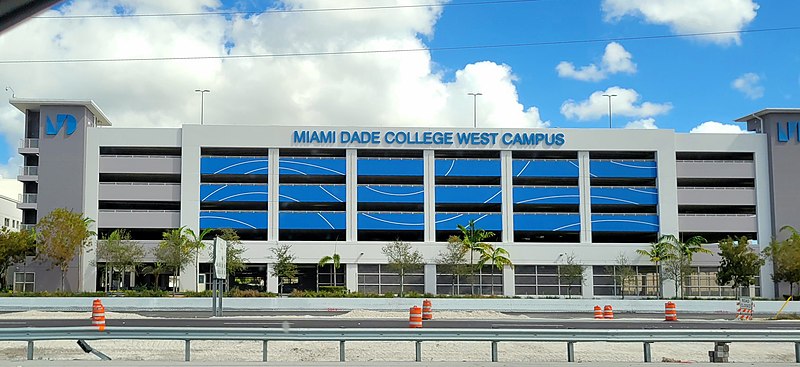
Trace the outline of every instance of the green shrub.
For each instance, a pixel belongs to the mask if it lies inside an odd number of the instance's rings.
[[[246,298],[267,297],[274,297],[278,296],[274,293],[268,292],[261,292],[257,290],[247,289],[249,290],[243,290],[235,288],[225,294],[226,297]]]

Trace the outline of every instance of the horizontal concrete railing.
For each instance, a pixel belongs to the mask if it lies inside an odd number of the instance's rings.
[[[665,300],[574,299],[446,299],[432,298],[433,307],[438,310],[491,310],[505,312],[591,312],[595,305],[612,305],[616,313],[664,313]],[[224,310],[253,311],[263,310],[268,311],[330,311],[369,310],[398,311],[405,310],[414,305],[421,305],[423,299],[409,298],[224,298]],[[210,298],[144,298],[100,297],[108,311],[203,311],[211,309],[212,302]],[[5,297],[0,299],[0,311],[19,311],[32,310],[55,311],[90,311],[93,298],[85,297]],[[679,313],[712,313],[731,314],[736,312],[736,300],[674,300]],[[784,303],[780,301],[760,301],[756,300],[754,310],[755,314],[775,314]],[[782,312],[786,313],[800,313],[800,302],[790,302]]]

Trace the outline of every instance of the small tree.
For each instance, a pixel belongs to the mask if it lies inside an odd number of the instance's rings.
[[[127,271],[135,271],[137,265],[141,262],[144,257],[145,253],[143,246],[131,239],[131,234],[124,230],[119,229],[113,231],[107,236],[99,241],[97,245],[97,260],[92,262],[97,267],[99,259],[105,261],[106,274],[105,291],[109,290],[109,281],[114,278],[114,271],[119,270],[123,274]]]
[[[457,236],[451,236],[448,241],[445,249],[440,251],[438,257],[436,258],[437,270],[438,272],[452,275],[451,280],[451,294],[458,294],[457,285],[458,278],[470,274],[470,270],[466,263],[466,250]]]
[[[565,264],[558,266],[558,276],[561,284],[566,283],[568,288],[568,298],[571,298],[573,285],[578,284],[582,285],[584,280],[584,267],[576,261],[574,254],[571,254],[566,257]]]
[[[228,286],[230,275],[245,268],[245,262],[248,260],[243,257],[245,250],[239,237],[235,230],[230,228],[226,228],[221,230],[219,237],[227,242],[226,251],[226,286]]]
[[[90,245],[90,239],[96,234],[89,229],[93,220],[85,217],[80,213],[76,213],[64,208],[57,208],[41,219],[36,227],[38,232],[37,240],[37,258],[50,260],[50,268],[59,268],[61,272],[60,290],[64,290],[65,276],[69,265],[82,249]]]
[[[389,268],[400,276],[400,296],[404,295],[404,277],[406,273],[418,271],[422,268],[424,260],[421,254],[408,243],[396,240],[391,243],[383,247],[382,251],[387,258]]]
[[[154,283],[155,281],[154,289],[160,289],[159,281],[160,275],[167,271],[167,267],[163,263],[159,262],[155,262],[154,264],[146,266],[142,271],[145,274],[152,274],[154,277]]]
[[[722,285],[731,284],[731,287],[735,289],[737,297],[741,296],[741,288],[747,286],[755,284],[755,278],[759,273],[761,268],[765,262],[749,245],[748,237],[742,236],[736,241],[729,237],[720,241],[719,245],[721,261],[719,270],[717,274],[717,284]]]
[[[183,228],[179,228],[163,232],[163,239],[154,250],[153,254],[157,260],[173,271],[173,275],[179,279],[180,273],[184,267],[192,261],[193,249],[189,242],[189,240],[186,236]],[[173,285],[173,293],[176,293],[177,281]]]
[[[663,235],[659,237],[658,241],[651,243],[650,248],[646,250],[642,249],[637,249],[636,252],[641,255],[647,256],[652,263],[656,266],[656,276],[658,297],[663,299],[663,283],[662,285],[663,262],[671,259],[675,254],[674,250],[677,246],[678,240],[674,235]]]
[[[271,275],[278,279],[278,290],[279,294],[283,294],[283,286],[286,281],[296,278],[298,271],[296,264],[294,264],[296,257],[291,251],[291,245],[287,244],[282,244],[270,249],[276,259],[272,271]]]
[[[198,234],[190,228],[184,227],[185,236],[186,236],[188,240],[188,244],[192,250],[195,254],[195,264],[196,272],[195,277],[199,278],[199,252],[207,246],[202,240],[213,230],[209,228],[203,230]],[[196,279],[196,287],[195,291],[199,291],[199,279]]]
[[[772,261],[773,265],[773,272],[772,279],[776,282],[786,281],[790,286],[789,295],[794,295],[794,285],[800,282],[800,235],[792,226],[783,226],[780,231],[789,231],[790,235],[786,240],[782,241],[773,240],[769,246],[764,251],[764,255]]]
[[[0,228],[0,289],[4,289],[8,286],[5,274],[11,265],[25,261],[27,256],[35,249],[35,237],[33,232],[25,230],[21,230],[20,232],[12,231],[5,227]]]
[[[335,287],[337,286],[336,271],[341,265],[340,259],[340,255],[334,251],[333,255],[322,257],[318,263],[318,267],[323,267],[329,263],[332,265],[330,274],[333,285]]]
[[[494,236],[494,232],[488,232],[482,229],[475,227],[475,220],[470,220],[467,226],[457,225],[458,229],[461,231],[460,242],[463,247],[470,255],[469,263],[471,283],[471,294],[475,294],[474,290],[476,266],[474,259],[475,254],[481,254],[489,245],[488,243],[484,243],[485,240]]]
[[[606,272],[613,274],[613,278],[615,282],[620,288],[621,299],[624,299],[626,290],[631,284],[635,282],[637,273],[635,269],[630,264],[630,262],[624,253],[619,253],[613,266],[606,267]]]
[[[495,268],[502,271],[503,267],[507,265],[513,268],[513,264],[509,257],[509,253],[504,249],[500,247],[494,247],[490,245],[482,251],[478,266],[481,267],[486,263],[490,264],[491,272],[491,295],[494,295],[494,274]]]

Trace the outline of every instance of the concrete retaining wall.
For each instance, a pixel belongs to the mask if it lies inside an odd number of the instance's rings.
[[[545,299],[431,299],[434,310],[491,310],[507,312],[563,312],[590,313],[595,305],[612,305],[616,313],[664,313],[665,300],[623,300]],[[404,298],[225,298],[224,305],[225,310],[254,311],[262,310],[271,311],[294,311],[298,310],[319,311],[344,311],[360,309],[394,311],[406,310],[413,305],[422,305],[422,299]],[[108,297],[101,300],[108,311],[206,311],[211,309],[211,298],[132,298]],[[52,298],[5,297],[0,299],[0,311],[44,310],[49,311],[90,311],[93,299],[76,297]],[[728,300],[676,300],[678,313],[713,313],[730,314],[736,312],[736,301]],[[755,301],[755,314],[775,314],[784,303],[780,301]],[[786,313],[800,313],[800,302],[790,302],[782,312]]]

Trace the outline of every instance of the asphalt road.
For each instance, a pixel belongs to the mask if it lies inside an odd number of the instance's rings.
[[[496,319],[490,320],[468,319],[449,319],[424,321],[424,327],[433,328],[530,329],[777,329],[797,329],[800,325],[797,321],[744,321],[722,320],[697,320],[673,322],[667,322],[657,319],[627,319],[603,320],[581,319]],[[404,319],[358,319],[352,318],[284,317],[278,316],[267,318],[229,317],[215,318],[159,318],[137,319],[119,319],[107,318],[106,326],[154,327],[179,327],[282,328],[285,323],[294,328],[408,328],[408,321]],[[90,326],[92,322],[88,319],[58,319],[0,320],[0,328],[41,327]]]

